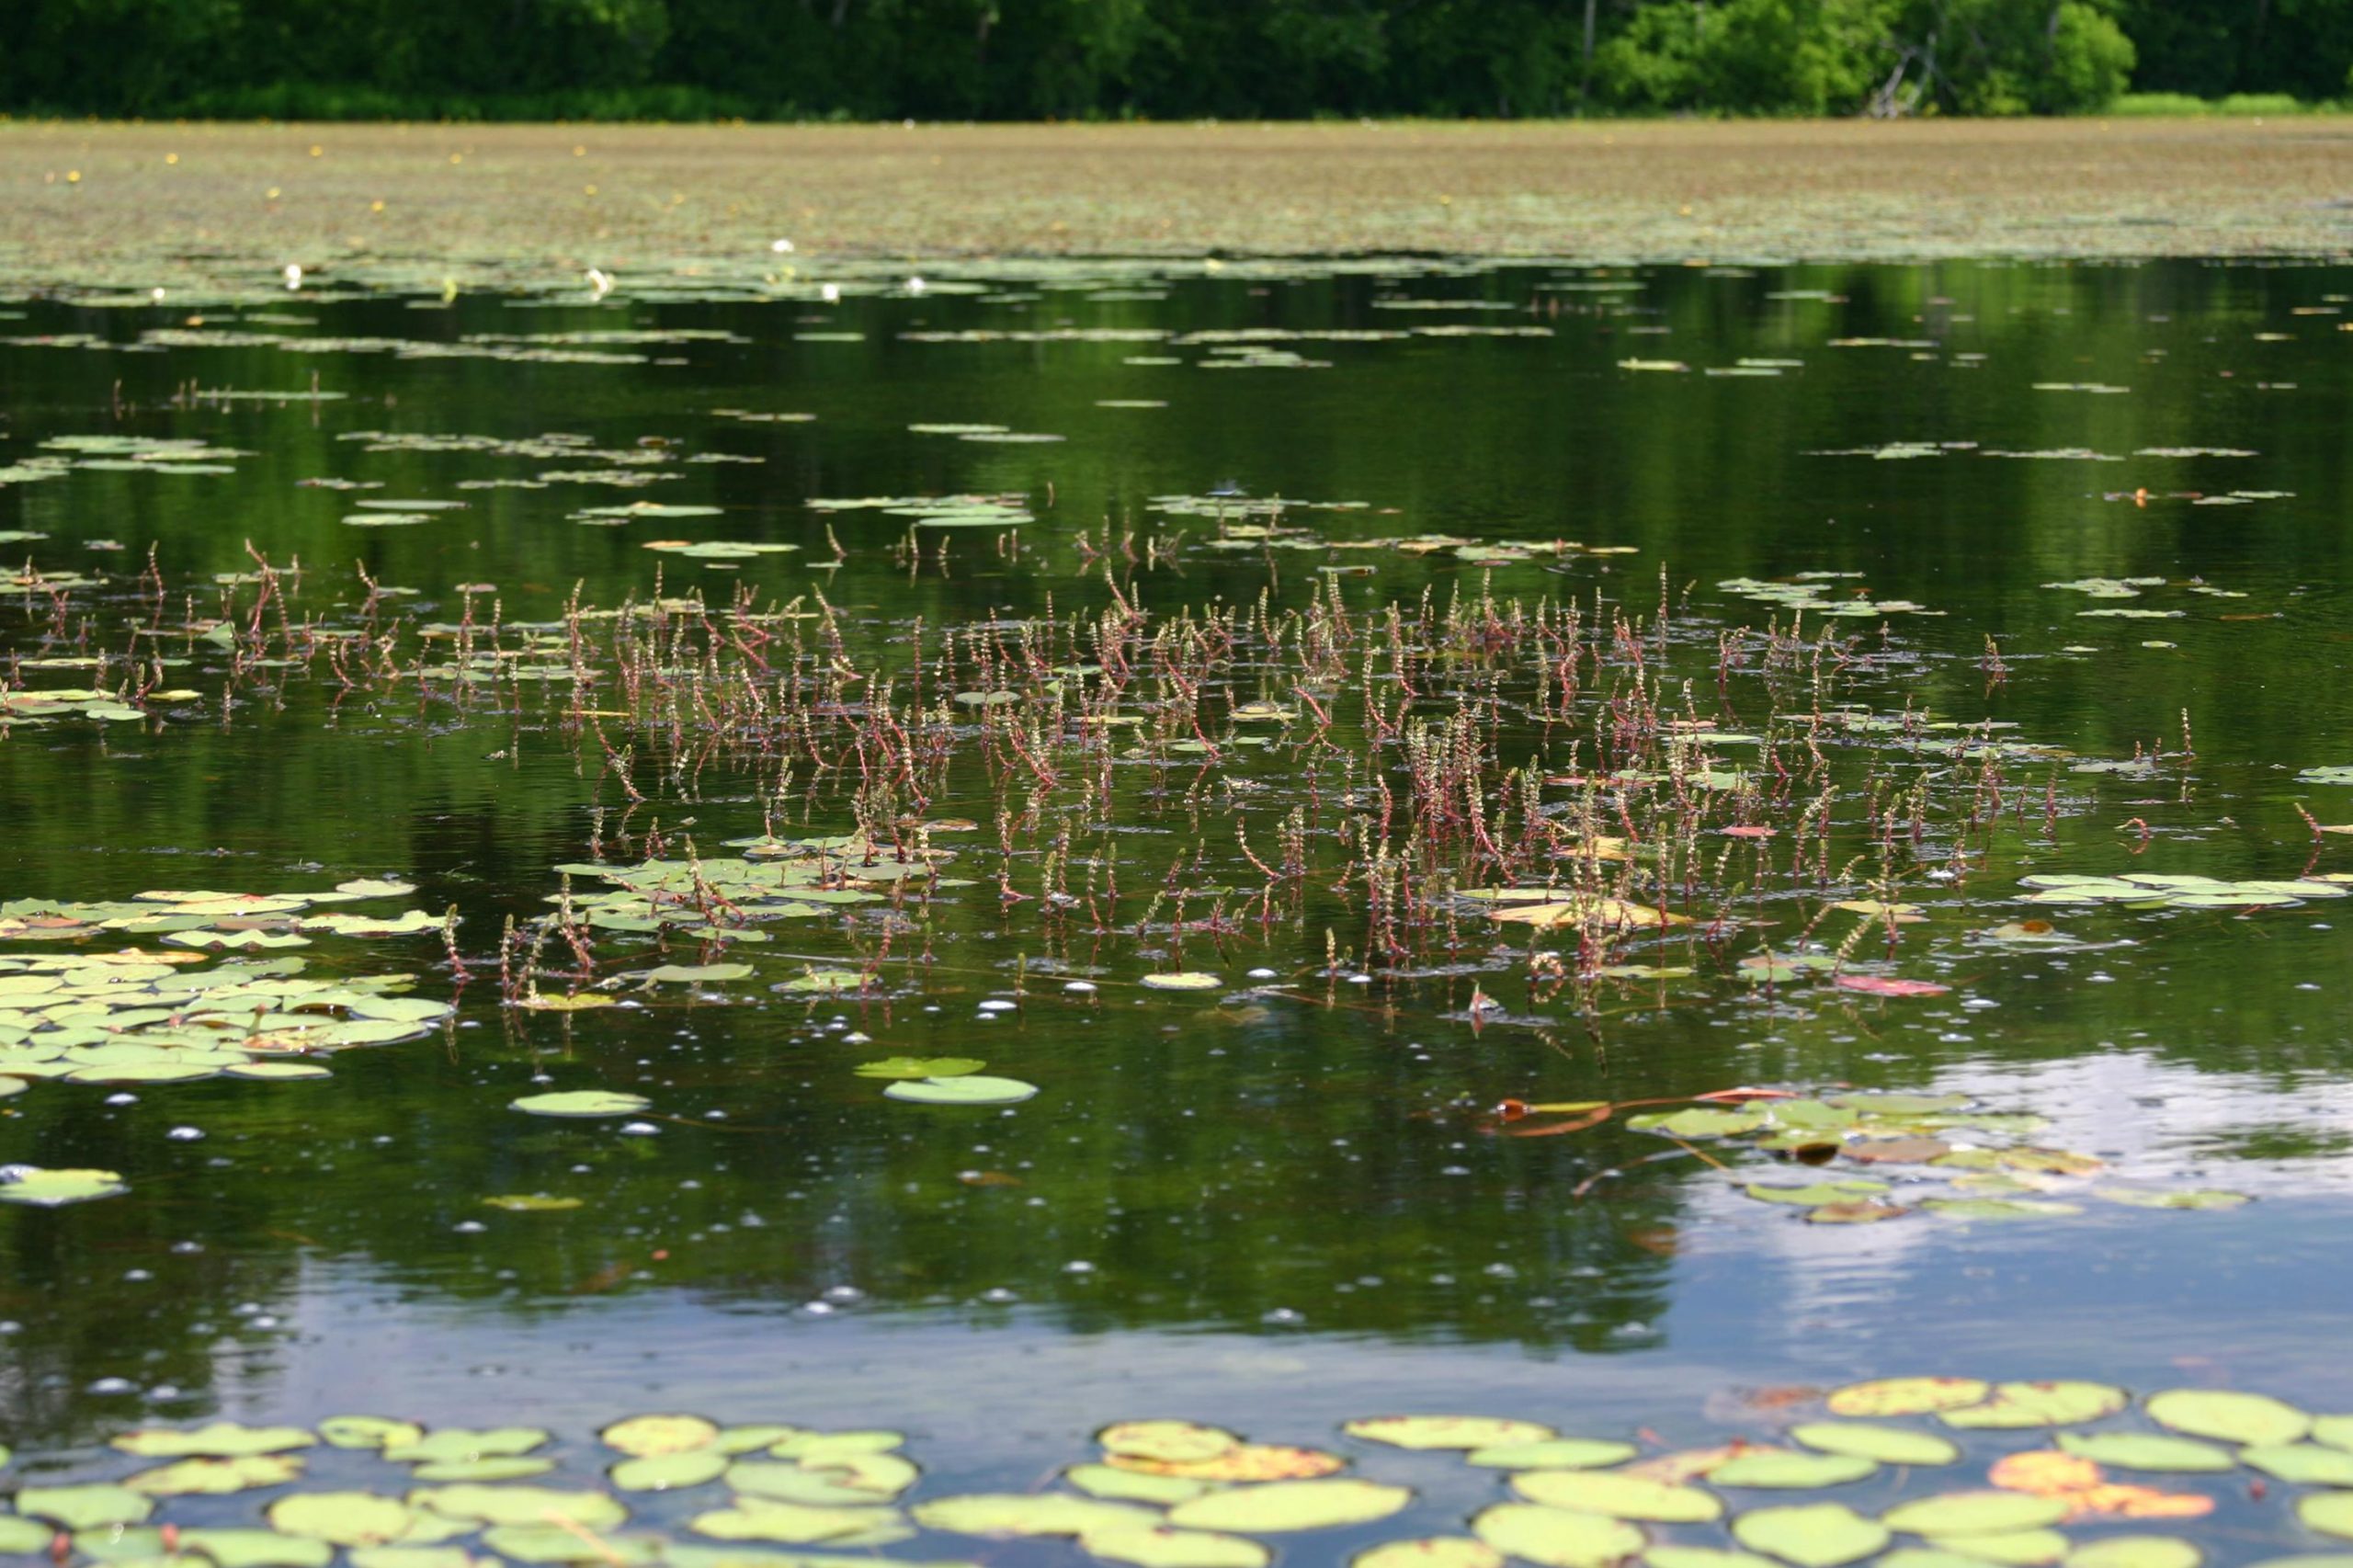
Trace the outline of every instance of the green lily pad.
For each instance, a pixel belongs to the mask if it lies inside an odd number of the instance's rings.
[[[1478,1540],[1461,1537],[1430,1537],[1387,1542],[1358,1553],[1349,1561],[1348,1568],[1505,1568],[1503,1554]]]
[[[2298,1517],[2310,1528],[2330,1535],[2353,1538],[2353,1492],[2333,1492],[2305,1496],[2298,1503]]]
[[[1959,1447],[1944,1437],[1900,1427],[1833,1422],[1814,1422],[1792,1427],[1790,1435],[1797,1441],[1826,1453],[1859,1456],[1887,1464],[1906,1466],[1942,1465],[1956,1462],[1961,1456]]]
[[[2311,1434],[2313,1440],[2353,1452],[2353,1415],[2326,1415],[2314,1418]]]
[[[1924,1209],[1961,1220],[2011,1221],[2078,1215],[2085,1211],[2079,1205],[2052,1201],[1986,1198],[1953,1199],[1928,1199],[1920,1205]]]
[[[1096,1498],[1165,1506],[1188,1500],[1208,1490],[1210,1483],[1188,1478],[1136,1471],[1099,1463],[1073,1466],[1063,1472],[1063,1479],[1077,1490]]]
[[[2052,1529],[2037,1528],[1930,1538],[1931,1547],[1981,1562],[2001,1564],[2007,1568],[2046,1568],[2060,1562],[2071,1547],[2068,1539]]]
[[[1472,1528],[1478,1540],[1499,1552],[1549,1568],[1604,1568],[1643,1550],[1647,1540],[1641,1528],[1616,1518],[1524,1503],[1505,1503],[1487,1507],[1472,1519]]]
[[[790,1545],[833,1542],[847,1544],[875,1541],[879,1536],[895,1539],[902,1528],[896,1510],[878,1506],[823,1506],[754,1497],[739,1498],[733,1507],[694,1516],[688,1526],[697,1532],[727,1540],[761,1540]]]
[[[674,1415],[649,1415],[631,1417],[604,1428],[598,1436],[608,1446],[637,1459],[681,1453],[711,1446],[721,1434],[718,1426],[699,1416]]]
[[[1733,1550],[1680,1545],[1653,1545],[1644,1550],[1642,1560],[1652,1568],[1779,1568],[1770,1559]]]
[[[1087,1531],[1079,1538],[1079,1546],[1091,1555],[1108,1561],[1135,1564],[1142,1568],[1266,1568],[1272,1555],[1267,1546],[1237,1536],[1152,1525]]]
[[[2135,1433],[2062,1434],[2057,1437],[2057,1446],[2064,1452],[2116,1468],[2176,1472],[2222,1472],[2233,1469],[2235,1461],[2228,1451],[2188,1438]]]
[[[552,1459],[513,1456],[488,1456],[467,1460],[445,1460],[418,1465],[413,1472],[415,1480],[435,1483],[491,1483],[519,1480],[548,1473],[556,1467]]]
[[[1542,1506],[1625,1519],[1678,1523],[1700,1523],[1722,1517],[1722,1501],[1703,1491],[1637,1476],[1598,1471],[1519,1471],[1511,1477],[1512,1489],[1529,1501]]]
[[[1514,1470],[1554,1469],[1568,1470],[1607,1468],[1634,1458],[1640,1450],[1632,1444],[1597,1439],[1553,1438],[1540,1441],[1478,1449],[1465,1456],[1465,1462],[1473,1466]]]
[[[960,1058],[917,1058],[898,1056],[871,1061],[858,1064],[853,1071],[861,1077],[896,1079],[949,1078],[975,1074],[986,1064],[983,1060]]]
[[[75,1531],[112,1526],[133,1525],[144,1521],[153,1510],[152,1498],[119,1485],[85,1484],[51,1487],[28,1487],[17,1494],[16,1507],[18,1514],[49,1520]]]
[[[2060,1499],[2008,1491],[1988,1490],[1949,1494],[1904,1503],[1881,1514],[1881,1522],[1893,1530],[1926,1536],[1992,1535],[2005,1532],[2035,1529],[2059,1521],[2066,1516],[2067,1505]]]
[[[2150,1417],[2167,1428],[2191,1436],[2256,1446],[2292,1443],[2308,1435],[2313,1422],[2309,1415],[2268,1395],[2224,1391],[2172,1390],[2152,1395],[2146,1404]]]
[[[883,1092],[887,1098],[912,1103],[940,1105],[988,1106],[1010,1104],[1027,1100],[1040,1092],[1038,1086],[1018,1079],[976,1074],[942,1078],[928,1078],[892,1083]]]
[[[51,1208],[119,1195],[131,1189],[117,1172],[96,1169],[27,1169],[15,1180],[0,1184],[0,1202]]]
[[[475,1568],[475,1560],[464,1547],[416,1545],[392,1545],[352,1549],[347,1555],[353,1568]]]
[[[2320,1444],[2301,1443],[2251,1447],[2238,1453],[2239,1461],[2276,1478],[2296,1483],[2353,1488],[2353,1452]]]
[[[526,1454],[548,1441],[551,1434],[539,1427],[477,1429],[452,1427],[435,1430],[417,1440],[387,1445],[383,1457],[399,1463],[433,1463],[454,1462],[491,1457],[509,1457]]]
[[[300,1458],[275,1454],[255,1454],[232,1459],[193,1458],[138,1473],[123,1483],[129,1489],[156,1496],[225,1494],[252,1489],[290,1483],[301,1474],[304,1467]]]
[[[1154,1527],[1162,1521],[1158,1514],[1125,1504],[1048,1494],[976,1494],[938,1499],[918,1505],[911,1511],[915,1521],[928,1529],[983,1536],[1078,1536],[1090,1531]]]
[[[615,1568],[645,1568],[660,1561],[664,1543],[658,1540],[587,1534],[553,1525],[508,1524],[493,1527],[484,1532],[483,1544],[508,1561],[530,1563],[594,1562]]]
[[[1150,974],[1142,978],[1141,984],[1149,989],[1177,991],[1202,991],[1219,989],[1224,983],[1217,975],[1195,971],[1178,971]]]
[[[1256,1533],[1315,1529],[1370,1522],[1401,1511],[1413,1498],[1409,1488],[1353,1478],[1285,1481],[1219,1490],[1170,1508],[1167,1522],[1182,1528]]]
[[[2117,1413],[2130,1403],[2130,1396],[2122,1390],[2102,1383],[2063,1381],[2006,1382],[1997,1385],[1984,1403],[1943,1412],[1940,1417],[1950,1426],[1972,1429],[2009,1429],[2080,1424]]]
[[[1505,1445],[1540,1442],[1557,1437],[1553,1428],[1530,1422],[1476,1416],[1390,1416],[1347,1421],[1343,1428],[1349,1436],[1410,1449],[1477,1449]]]
[[[267,1512],[271,1527],[281,1533],[348,1547],[385,1544],[402,1539],[415,1520],[411,1509],[393,1499],[365,1492],[333,1492],[294,1494],[276,1501]]]
[[[335,1550],[329,1543],[257,1528],[199,1528],[181,1531],[178,1540],[179,1550],[207,1558],[218,1568],[327,1568]]]
[[[2078,1546],[2063,1560],[2065,1568],[2198,1568],[2204,1557],[2200,1549],[2192,1542],[2178,1538],[2156,1536],[2117,1536]]]
[[[1879,1551],[1891,1540],[1888,1528],[1837,1503],[1766,1507],[1746,1512],[1733,1521],[1732,1532],[1740,1544],[1805,1568],[1836,1568]]]
[[[56,1534],[55,1528],[28,1518],[0,1515],[0,1553],[11,1555],[28,1555],[49,1550]]]
[[[1708,1478],[1712,1485],[1765,1489],[1805,1490],[1842,1484],[1866,1478],[1879,1471],[1878,1460],[1856,1455],[1788,1453],[1750,1450],[1710,1471]]]
[[[562,1197],[540,1193],[529,1194],[508,1194],[487,1197],[482,1200],[484,1205],[511,1212],[554,1212],[576,1210],[585,1206],[585,1200],[575,1197]]]
[[[2199,1189],[2166,1191],[2116,1187],[2094,1188],[2094,1196],[2110,1201],[2134,1207],[2165,1210],[2216,1210],[2241,1208],[2254,1200],[2251,1195],[2222,1189]]]
[[[747,978],[756,972],[752,965],[741,963],[720,963],[696,966],[663,965],[633,973],[629,977],[654,983],[716,983]]]
[[[1803,1185],[1748,1184],[1744,1189],[1746,1195],[1760,1201],[1810,1207],[1869,1199],[1890,1191],[1889,1184],[1864,1178],[1816,1182]]]
[[[124,1453],[151,1458],[208,1457],[229,1458],[272,1454],[314,1446],[318,1439],[310,1430],[292,1426],[248,1427],[233,1422],[218,1422],[191,1430],[152,1428],[137,1430],[113,1438],[110,1445]]]
[[[527,1096],[511,1102],[510,1108],[539,1116],[568,1118],[597,1118],[629,1115],[647,1109],[651,1102],[642,1096],[615,1091],[586,1090]]]
[[[487,1524],[543,1524],[559,1516],[592,1531],[610,1530],[627,1520],[629,1510],[607,1494],[527,1486],[495,1486],[462,1483],[413,1490],[405,1499],[412,1508],[425,1508],[452,1519],[476,1520]]]

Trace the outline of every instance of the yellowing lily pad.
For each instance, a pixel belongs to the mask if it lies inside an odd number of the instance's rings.
[[[1315,1529],[1366,1523],[1401,1511],[1411,1500],[1414,1493],[1404,1487],[1348,1477],[1269,1483],[1211,1492],[1169,1509],[1168,1523],[1185,1528],[1256,1533]]]
[[[1951,1426],[1972,1429],[2006,1429],[2080,1424],[2117,1413],[2131,1402],[2126,1391],[2097,1382],[2062,1381],[2007,1382],[1997,1385],[1984,1403],[1943,1412],[1941,1418]]]
[[[1240,1439],[1232,1432],[1179,1420],[1141,1420],[1119,1423],[1097,1433],[1097,1441],[1110,1454],[1131,1458],[1174,1461],[1205,1460],[1240,1447]]]
[[[1946,1377],[1916,1377],[1871,1381],[1842,1387],[1826,1397],[1827,1407],[1837,1415],[1851,1416],[1882,1416],[1948,1412],[1976,1404],[1986,1399],[1992,1391],[1990,1383],[1975,1379]]]
[[[721,1434],[717,1425],[696,1415],[648,1415],[631,1417],[605,1428],[598,1436],[608,1446],[635,1458],[680,1453],[710,1446]]]
[[[1224,983],[1217,975],[1195,971],[1176,971],[1147,975],[1140,982],[1144,987],[1158,990],[1181,991],[1202,991],[1219,989]]]

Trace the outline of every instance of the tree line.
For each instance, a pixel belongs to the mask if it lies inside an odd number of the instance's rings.
[[[0,108],[20,113],[322,118],[1186,119],[1336,116],[1541,117],[1585,114],[2034,114],[2095,111],[2129,92],[2337,98],[2353,64],[2353,0],[9,0],[0,6]]]

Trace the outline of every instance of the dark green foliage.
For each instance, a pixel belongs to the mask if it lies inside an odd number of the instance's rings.
[[[2098,108],[2124,90],[2336,97],[2353,62],[2353,4],[2328,0],[17,0],[0,8],[0,106],[21,111],[338,118],[1149,118],[1397,115],[1503,117],[1600,114],[2062,113]]]

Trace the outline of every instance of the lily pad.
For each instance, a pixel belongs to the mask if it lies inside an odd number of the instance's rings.
[[[1426,1537],[1389,1542],[1361,1551],[1349,1561],[1348,1568],[1505,1568],[1503,1555],[1481,1540],[1461,1537]]]
[[[2037,1528],[2060,1521],[2069,1510],[2061,1499],[2009,1491],[1989,1490],[1948,1494],[1901,1504],[1881,1515],[1881,1521],[1892,1529],[1926,1536],[1986,1535]]]
[[[1530,1422],[1479,1416],[1394,1416],[1351,1420],[1342,1428],[1351,1436],[1409,1449],[1479,1449],[1506,1445],[1540,1442],[1557,1436],[1553,1428]]]
[[[394,1499],[365,1492],[333,1492],[297,1494],[279,1499],[267,1512],[272,1528],[283,1533],[347,1547],[383,1544],[402,1539],[415,1520],[411,1509]]]
[[[1754,1451],[1739,1456],[1711,1471],[1708,1478],[1711,1484],[1732,1487],[1801,1490],[1843,1484],[1866,1478],[1879,1471],[1879,1461],[1863,1456],[1822,1453],[1818,1454]]]
[[[1958,1446],[1941,1437],[1901,1427],[1833,1422],[1815,1422],[1797,1426],[1789,1434],[1797,1441],[1825,1453],[1859,1456],[1886,1464],[1907,1466],[1952,1464],[1961,1455]]]
[[[1979,1404],[1992,1393],[1992,1385],[1980,1380],[1950,1377],[1915,1377],[1881,1380],[1848,1385],[1833,1392],[1826,1399],[1827,1407],[1839,1415],[1879,1416],[1941,1413]]]
[[[1211,1483],[1193,1479],[1141,1472],[1105,1464],[1084,1464],[1071,1467],[1063,1472],[1063,1479],[1074,1487],[1092,1497],[1163,1506],[1185,1501],[1204,1493]]]
[[[2333,1492],[2303,1497],[2298,1504],[2298,1517],[2308,1528],[2323,1533],[2353,1539],[2353,1492]]]
[[[631,1457],[642,1458],[681,1453],[711,1446],[721,1434],[718,1426],[699,1416],[676,1415],[648,1415],[631,1417],[604,1428],[598,1436],[606,1445]]]
[[[1147,975],[1140,982],[1144,987],[1158,990],[1183,991],[1202,991],[1218,989],[1224,983],[1217,975],[1195,971],[1176,971]]]
[[[1211,1459],[1237,1448],[1241,1440],[1232,1432],[1179,1420],[1139,1420],[1115,1424],[1097,1432],[1096,1440],[1109,1453],[1131,1458],[1180,1462]]]
[[[2228,1451],[2188,1438],[2135,1433],[2059,1434],[2056,1444],[2063,1451],[2097,1463],[2123,1469],[2184,1472],[2224,1472],[2234,1468],[2235,1460]]]
[[[597,1118],[631,1115],[646,1109],[651,1102],[640,1096],[615,1091],[585,1090],[526,1096],[511,1102],[510,1108],[534,1115],[564,1118]]]
[[[219,1422],[190,1430],[154,1428],[138,1430],[112,1438],[111,1446],[125,1453],[153,1458],[207,1457],[231,1458],[278,1453],[314,1446],[318,1439],[310,1430],[291,1426],[249,1427],[232,1422]]]
[[[1627,1519],[1679,1523],[1707,1522],[1722,1517],[1723,1503],[1704,1490],[1608,1471],[1519,1471],[1511,1478],[1512,1488],[1527,1500],[1547,1506]]]
[[[199,1528],[179,1532],[179,1550],[209,1559],[217,1568],[328,1568],[335,1550],[329,1543],[257,1528]]]
[[[1465,1455],[1465,1462],[1473,1466],[1514,1470],[1557,1469],[1564,1470],[1598,1469],[1619,1464],[1635,1457],[1639,1450],[1633,1444],[1598,1439],[1554,1438],[1539,1441],[1483,1448]]]
[[[2314,1443],[2255,1446],[2240,1451],[2239,1461],[2276,1478],[2296,1483],[2353,1488],[2353,1452]]]
[[[0,1182],[0,1201],[37,1207],[52,1208],[119,1195],[131,1189],[117,1172],[97,1169],[42,1169],[23,1166],[14,1180]]]
[[[1890,1542],[1888,1528],[1840,1504],[1824,1504],[1767,1507],[1745,1512],[1733,1522],[1732,1532],[1740,1544],[1805,1568],[1835,1568],[1875,1553]]]
[[[2311,1415],[2268,1395],[2226,1391],[2172,1390],[2152,1395],[2147,1403],[2147,1414],[2162,1426],[2194,1437],[2258,1446],[2293,1443],[2311,1432]]]
[[[1370,1522],[1398,1512],[1411,1501],[1413,1494],[1409,1488],[1357,1479],[1336,1478],[1268,1483],[1212,1492],[1169,1509],[1168,1523],[1180,1528],[1252,1533],[1316,1529]]]
[[[429,1509],[448,1518],[481,1521],[486,1524],[541,1524],[560,1517],[590,1530],[604,1531],[624,1523],[629,1516],[627,1507],[605,1494],[528,1486],[495,1486],[463,1483],[414,1490],[406,1499],[411,1507]]]
[[[1081,1535],[1078,1544],[1091,1555],[1108,1561],[1136,1564],[1141,1568],[1266,1568],[1273,1554],[1263,1544],[1236,1536],[1154,1525],[1093,1530]]]
[[[731,1463],[727,1456],[714,1449],[699,1451],[661,1453],[629,1460],[613,1467],[608,1475],[613,1484],[620,1490],[655,1492],[697,1485],[720,1478]]]
[[[1019,1103],[1040,1093],[1037,1085],[1011,1078],[978,1074],[947,1077],[935,1077],[892,1083],[883,1092],[887,1098],[912,1103],[940,1105],[989,1106]]]
[[[986,1062],[978,1059],[954,1058],[919,1058],[898,1056],[870,1061],[859,1064],[852,1070],[859,1076],[888,1079],[950,1078],[976,1074]]]
[[[51,1487],[28,1487],[17,1494],[16,1507],[18,1514],[49,1520],[74,1531],[141,1523],[147,1518],[154,1506],[152,1498],[119,1485],[88,1484]]]
[[[2200,1547],[2180,1538],[2152,1536],[2117,1536],[2082,1545],[2070,1551],[2063,1561],[2065,1568],[2198,1568],[2204,1557]]]
[[[301,1458],[277,1454],[256,1454],[229,1459],[193,1458],[132,1475],[122,1483],[131,1489],[156,1496],[222,1494],[289,1483],[301,1475],[304,1467]]]
[[[1090,1531],[1151,1528],[1162,1522],[1158,1514],[1125,1504],[1049,1494],[977,1494],[938,1499],[918,1505],[911,1511],[915,1521],[926,1528],[956,1533],[986,1536],[1079,1536]]]
[[[1647,1540],[1641,1528],[1620,1519],[1523,1503],[1506,1503],[1488,1507],[1474,1517],[1471,1525],[1478,1540],[1499,1552],[1549,1568],[1605,1568],[1642,1551]]]
[[[2007,1429],[2081,1424],[2117,1413],[2130,1403],[2130,1396],[2121,1389],[2092,1382],[2061,1381],[2005,1382],[1996,1386],[1985,1403],[1943,1412],[1941,1417],[1950,1426],[1972,1429]]]

